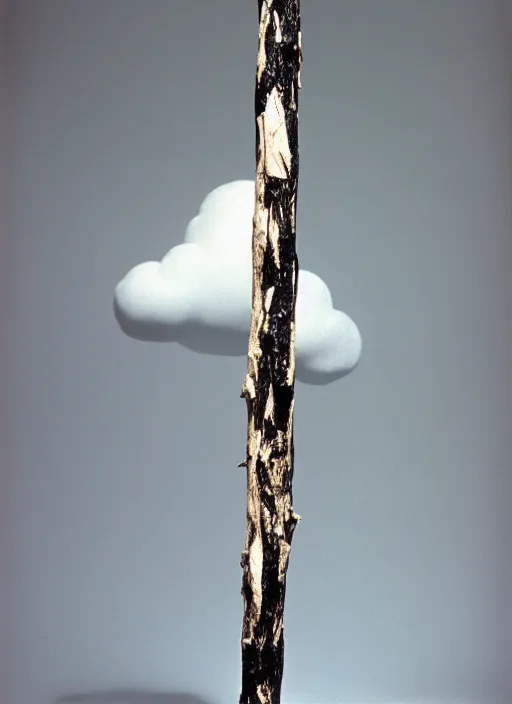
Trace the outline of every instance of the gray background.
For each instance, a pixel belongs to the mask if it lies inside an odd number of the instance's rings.
[[[257,32],[256,1],[90,0],[12,0],[7,30],[10,166],[7,252],[10,314],[4,332],[10,348],[10,453],[8,494],[9,548],[3,563],[8,582],[10,704],[45,704],[64,694],[113,687],[192,692],[213,704],[235,702],[239,693],[240,556],[244,535],[244,481],[245,407],[239,396],[246,361],[206,358],[174,347],[145,345],[122,337],[111,311],[112,289],[127,269],[145,259],[158,258],[182,239],[185,226],[208,191],[229,180],[252,177],[254,169],[253,85]],[[304,519],[295,537],[289,579],[284,700],[289,704],[454,700],[482,704],[512,702],[510,547],[506,540],[510,495],[512,388],[509,360],[512,241],[510,148],[512,40],[506,2],[497,0],[303,0],[304,88],[301,94],[301,167],[298,247],[301,264],[329,282],[336,303],[359,323],[365,352],[357,373],[329,388],[297,387],[295,504]]]

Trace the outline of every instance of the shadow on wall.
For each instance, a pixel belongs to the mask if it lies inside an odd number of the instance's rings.
[[[206,700],[194,695],[186,693],[160,693],[152,692],[119,690],[121,691],[113,691],[97,692],[85,694],[77,694],[65,696],[56,700],[54,704],[209,704]]]

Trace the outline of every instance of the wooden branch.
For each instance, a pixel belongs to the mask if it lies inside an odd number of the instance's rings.
[[[292,481],[293,475],[293,423],[295,366],[294,337],[298,268],[295,244],[298,175],[299,171],[298,136],[298,97],[301,61],[300,0],[259,0],[259,40],[255,97],[256,133],[256,187],[253,229],[253,270],[252,313],[248,355],[248,366],[242,392],[248,408],[247,467],[247,525],[245,549],[242,554],[244,611],[242,635],[242,690],[239,704],[279,704],[283,671],[284,645],[283,620],[287,571],[293,533],[299,518],[293,509]]]

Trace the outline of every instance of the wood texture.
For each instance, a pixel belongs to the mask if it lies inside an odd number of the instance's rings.
[[[247,401],[248,419],[247,455],[247,527],[245,549],[242,554],[244,611],[242,635],[242,688],[240,704],[276,704],[280,702],[284,652],[283,616],[286,590],[286,577],[293,533],[299,518],[293,509],[292,485],[294,452],[293,429],[295,363],[294,346],[295,312],[298,277],[298,262],[296,252],[296,220],[299,165],[298,142],[298,100],[301,61],[300,0],[259,0],[259,38],[255,100],[256,134],[256,186],[253,231],[253,276],[252,311],[247,372],[241,394]]]

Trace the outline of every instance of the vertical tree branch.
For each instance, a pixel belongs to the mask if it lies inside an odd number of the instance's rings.
[[[248,355],[248,367],[242,391],[248,411],[247,464],[247,525],[245,549],[242,554],[244,611],[242,635],[242,688],[240,704],[280,704],[284,649],[283,620],[287,571],[293,533],[299,518],[293,510],[292,482],[293,474],[293,423],[295,366],[294,343],[295,313],[298,277],[298,264],[295,245],[298,174],[299,170],[298,139],[298,98],[301,58],[300,0],[259,0],[259,39],[255,96],[256,136],[256,187],[253,229],[253,274],[252,313]]]

